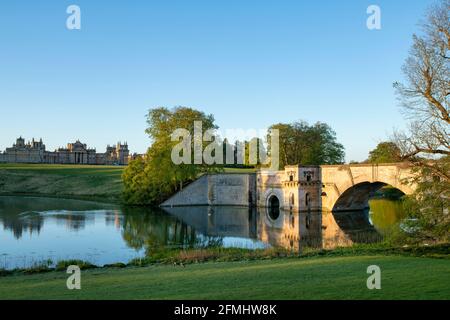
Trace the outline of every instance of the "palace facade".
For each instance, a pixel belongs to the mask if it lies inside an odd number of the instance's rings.
[[[0,152],[0,162],[9,163],[36,163],[59,164],[79,164],[102,165],[127,165],[130,158],[127,142],[124,144],[118,143],[114,146],[107,146],[106,152],[97,154],[96,149],[89,148],[78,140],[74,143],[69,143],[66,148],[60,148],[54,151],[46,151],[45,145],[42,140],[36,141],[33,139],[28,143],[20,136],[12,147],[6,148],[5,152]]]

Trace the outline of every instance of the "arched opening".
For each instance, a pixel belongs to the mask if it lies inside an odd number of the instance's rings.
[[[310,194],[308,193],[306,193],[305,198],[305,205],[307,209],[310,205]]]
[[[275,220],[279,217],[280,213],[280,202],[277,196],[273,195],[269,198],[268,203],[268,209],[269,207],[268,213],[270,218],[274,220]]]
[[[404,195],[402,191],[382,182],[377,182],[373,183],[365,182],[353,186],[345,191],[338,199],[335,204],[332,211],[334,219],[341,230],[354,242],[375,242],[381,240],[384,235],[404,217],[401,199]]]
[[[399,198],[405,194],[402,191],[387,184],[382,182],[378,182],[372,183],[368,182],[364,182],[355,185],[346,190],[338,199],[334,205],[332,212],[346,211],[344,212],[353,211],[358,211],[370,208],[369,207],[369,200],[378,194],[383,188],[389,191],[384,193],[387,197],[391,197],[391,196]]]

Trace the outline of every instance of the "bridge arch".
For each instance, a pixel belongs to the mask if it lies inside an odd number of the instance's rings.
[[[361,182],[350,187],[341,194],[338,198],[329,214],[332,218],[328,219],[328,222],[336,225],[345,237],[353,243],[371,243],[380,241],[383,237],[383,232],[386,232],[386,228],[381,226],[372,220],[373,216],[371,215],[372,209],[369,205],[369,201],[375,193],[385,186],[393,186],[383,182],[375,181],[377,182]],[[395,188],[401,194],[406,194],[401,189]],[[391,214],[395,217],[398,213],[387,211]],[[394,206],[394,204],[382,203],[385,205]]]
[[[370,195],[384,186],[389,185],[408,195],[414,191],[414,186],[406,183],[405,180],[413,176],[409,166],[402,164],[370,165],[365,164],[362,165],[321,166],[322,172],[322,191],[321,193],[322,207],[324,211],[340,211],[359,210],[367,208]]]
[[[374,196],[376,192],[386,186],[392,186],[387,183],[377,181],[372,183],[367,181],[368,182],[362,182],[352,186],[345,190],[337,199],[333,206],[331,211],[335,212],[342,211],[347,211],[360,210],[369,208],[369,199]],[[406,194],[401,189],[395,188],[401,192],[401,193]]]

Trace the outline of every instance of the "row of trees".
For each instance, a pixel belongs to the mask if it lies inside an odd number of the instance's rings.
[[[336,133],[330,126],[324,123],[318,122],[314,125],[310,125],[304,121],[299,121],[291,123],[281,123],[275,124],[269,127],[268,131],[279,130],[279,167],[283,168],[287,165],[297,165],[340,164],[344,162],[345,154],[343,145],[337,142]],[[272,150],[270,135],[268,134],[266,139],[254,138],[249,141],[236,141],[231,145],[226,138],[223,143],[224,164],[227,152],[234,151],[234,164],[227,167],[236,167],[247,166],[260,167],[269,166],[264,164],[265,155]],[[236,153],[241,147],[245,152],[241,159]],[[248,153],[253,149],[257,151],[253,159]]]
[[[270,129],[278,129],[280,133],[280,145],[279,149],[280,163],[281,168],[287,165],[293,165],[297,164],[306,165],[333,164],[339,164],[344,162],[345,153],[343,145],[337,142],[336,134],[329,125],[319,122],[311,126],[307,122],[301,121],[289,124],[279,123],[270,127]]]

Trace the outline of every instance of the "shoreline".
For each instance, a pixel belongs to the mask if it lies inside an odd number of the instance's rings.
[[[111,263],[100,266],[84,260],[73,259],[65,260],[61,260],[54,262],[49,260],[38,262],[33,266],[28,268],[4,269],[0,268],[0,279],[3,277],[65,271],[69,265],[75,265],[79,266],[81,270],[101,269],[124,269],[140,267],[159,266],[185,266],[195,264],[233,262],[277,260],[283,260],[287,259],[298,260],[317,258],[370,256],[377,256],[381,257],[394,256],[439,259],[450,260],[450,243],[431,245],[391,246],[384,243],[368,244],[355,245],[352,247],[339,247],[332,249],[314,249],[308,248],[303,252],[299,253],[280,248],[254,249],[228,248],[221,248],[177,249],[167,250],[163,253],[156,254],[155,256],[135,258],[126,263],[122,262]],[[52,263],[55,267],[49,267]]]
[[[21,197],[44,198],[54,199],[69,200],[75,200],[91,202],[95,202],[107,204],[118,205],[124,205],[124,203],[119,199],[99,197],[94,196],[82,195],[78,196],[74,195],[63,195],[65,194],[57,195],[52,194],[32,193],[0,193],[0,197]]]

